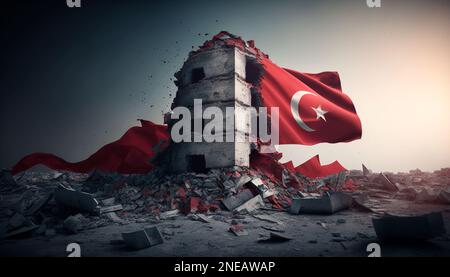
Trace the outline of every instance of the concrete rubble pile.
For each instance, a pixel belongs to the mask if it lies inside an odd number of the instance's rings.
[[[396,202],[396,200],[400,200],[422,204],[441,204],[446,205],[450,204],[450,168],[445,168],[432,172],[423,172],[418,169],[409,171],[408,173],[373,173],[364,166],[362,171],[354,170],[349,172],[347,182],[351,182],[359,189],[355,196],[356,204],[373,212],[382,214],[387,210],[383,209],[390,203]]]
[[[60,234],[75,234],[84,230],[115,224],[148,223],[157,229],[145,229],[122,234],[123,242],[133,249],[139,249],[163,243],[163,237],[157,227],[160,222],[182,216],[205,223],[218,218],[227,218],[231,222],[230,231],[237,236],[247,235],[246,227],[233,219],[243,215],[248,215],[265,222],[277,223],[277,218],[260,213],[260,211],[284,211],[295,215],[302,214],[332,214],[348,208],[363,209],[376,215],[386,215],[385,206],[396,201],[416,201],[430,203],[449,204],[448,199],[450,171],[445,169],[431,173],[427,173],[416,170],[409,173],[388,174],[377,174],[369,172],[351,171],[321,179],[309,179],[297,174],[294,184],[300,182],[303,186],[289,185],[291,181],[283,179],[277,182],[255,169],[236,167],[210,170],[206,173],[192,173],[168,174],[157,169],[146,175],[124,175],[95,172],[89,175],[84,174],[53,172],[46,173],[26,172],[13,178],[8,170],[1,171],[0,179],[1,183],[0,232],[1,239],[8,239],[35,236],[51,237]],[[273,234],[262,240],[273,241],[282,241],[290,239],[288,235],[282,236],[275,228],[269,228]],[[383,222],[392,223],[395,217],[377,222],[379,230],[390,230],[389,227],[379,227]],[[421,220],[411,221],[404,224],[413,224]]]
[[[276,183],[256,170],[236,166],[231,168],[213,169],[206,173],[185,173],[169,175],[157,170],[146,175],[124,175],[95,172],[89,175],[84,174],[52,172],[48,173],[27,172],[13,178],[8,170],[2,171],[1,176],[1,237],[6,238],[30,235],[51,236],[57,233],[73,234],[86,229],[101,227],[111,223],[126,224],[137,222],[155,223],[175,217],[186,215],[204,222],[209,220],[203,215],[226,214],[230,217],[234,214],[247,214],[259,209],[276,210],[289,210],[293,198],[295,199],[320,195],[318,190],[312,193],[286,186],[283,182]],[[308,190],[315,186],[323,188],[325,184],[316,185],[318,180],[310,180]]]

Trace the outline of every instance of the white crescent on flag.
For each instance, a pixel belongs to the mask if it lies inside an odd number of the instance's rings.
[[[300,116],[299,111],[299,103],[304,95],[316,95],[312,93],[305,91],[298,91],[292,96],[291,101],[291,111],[294,118],[299,126],[304,130],[308,132],[314,132],[315,130],[311,128],[304,122]]]

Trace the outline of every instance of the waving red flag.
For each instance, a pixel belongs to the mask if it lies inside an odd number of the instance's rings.
[[[105,172],[114,172],[126,174],[141,174],[146,173],[152,170],[154,166],[150,163],[150,159],[156,154],[158,146],[161,150],[166,146],[169,135],[166,125],[158,125],[149,121],[141,120],[142,127],[132,127],[118,140],[104,146],[86,160],[75,163],[68,162],[61,158],[51,154],[43,153],[35,153],[25,157],[12,168],[12,173],[15,174],[26,170],[36,165],[41,164],[55,170],[64,170],[81,173],[88,173],[94,170],[99,170]]]
[[[327,72],[316,74],[307,74],[288,69],[284,69],[274,64],[267,58],[263,58],[261,62],[264,68],[264,73],[260,81],[260,90],[263,102],[267,107],[279,107],[280,123],[279,127],[280,137],[280,144],[298,144],[311,145],[323,142],[333,143],[350,141],[361,138],[361,123],[352,102],[349,97],[342,92],[338,74],[334,72]]]

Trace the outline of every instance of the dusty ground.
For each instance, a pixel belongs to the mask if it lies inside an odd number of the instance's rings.
[[[0,256],[67,256],[66,247],[69,243],[75,242],[80,244],[82,256],[203,256],[367,256],[366,247],[370,242],[378,242],[371,221],[373,214],[359,211],[352,209],[328,216],[314,215],[293,215],[283,212],[264,211],[283,223],[275,224],[259,220],[249,215],[244,216],[239,220],[248,232],[247,236],[238,237],[228,231],[230,224],[219,220],[210,219],[210,224],[192,220],[185,216],[180,216],[155,223],[133,223],[126,225],[112,224],[102,227],[83,231],[75,235],[58,234],[52,237],[35,237],[0,241]],[[396,244],[398,245],[380,243],[382,256],[450,256],[450,236],[448,235],[422,243]],[[165,243],[153,247],[137,251],[130,250],[121,245],[112,245],[111,240],[121,239],[121,232],[134,231],[144,227],[158,225],[165,238]],[[443,211],[446,229],[450,231],[450,212],[447,206],[416,204],[411,207],[411,202],[397,201],[386,206],[386,210],[391,211],[414,210],[422,212],[433,211]],[[285,230],[285,234],[291,236],[292,240],[286,242],[264,243],[257,241],[261,234],[270,233],[263,226],[274,226]]]

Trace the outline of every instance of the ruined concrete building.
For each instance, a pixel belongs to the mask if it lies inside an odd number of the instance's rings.
[[[207,143],[203,137],[202,142],[191,142],[171,143],[170,150],[167,152],[171,171],[176,172],[192,171],[197,172],[203,172],[208,169],[238,166],[249,166],[251,146],[249,142],[241,142],[237,138],[248,138],[250,122],[249,115],[252,104],[252,78],[255,79],[255,57],[250,53],[246,53],[237,47],[220,42],[220,40],[216,40],[212,46],[205,48],[200,51],[192,52],[180,71],[176,73],[178,90],[171,109],[179,106],[186,107],[193,113],[194,105],[194,99],[202,99],[203,110],[211,106],[219,107],[225,115],[225,107],[234,107],[235,112],[231,115],[224,116],[223,132],[224,142]],[[235,135],[235,142],[226,142],[225,137],[231,132]],[[207,121],[201,118],[192,118],[193,121],[200,120],[204,128]],[[167,123],[171,129],[175,121],[172,120]],[[227,120],[234,122],[234,126],[226,125]]]

